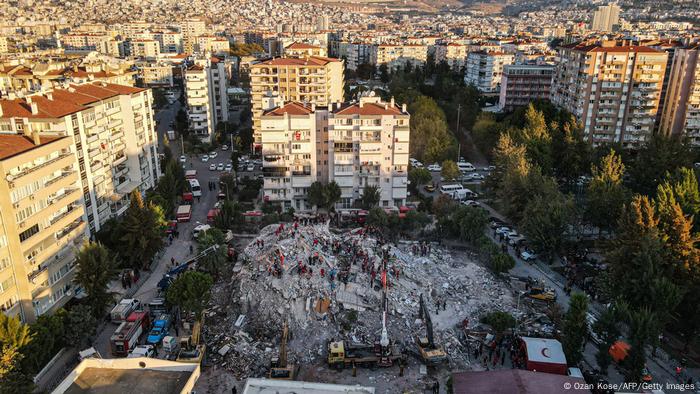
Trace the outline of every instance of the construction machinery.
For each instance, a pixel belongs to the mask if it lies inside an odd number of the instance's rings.
[[[415,341],[419,349],[420,356],[424,363],[431,365],[436,365],[447,361],[447,355],[443,349],[435,344],[434,339],[432,321],[428,309],[425,304],[425,303],[422,293],[419,298],[420,302],[420,317],[426,325],[426,337],[415,336]]]
[[[287,344],[289,332],[286,320],[283,325],[283,329],[279,352],[279,356],[271,359],[268,375],[268,379],[291,380],[295,380],[299,367],[289,363],[287,357]]]
[[[206,344],[200,344],[201,325],[203,324],[204,314],[204,310],[199,317],[197,316],[192,328],[191,335],[180,338],[180,349],[176,361],[180,362],[201,364],[206,348]]]
[[[557,297],[556,293],[553,289],[543,286],[534,286],[530,287],[529,291],[524,294],[532,300],[540,301],[548,303],[556,301]]]

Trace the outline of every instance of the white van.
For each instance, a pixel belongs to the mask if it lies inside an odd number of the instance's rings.
[[[476,169],[471,163],[467,162],[459,162],[457,164],[460,171],[461,172],[471,172],[476,170]]]
[[[192,194],[195,197],[201,197],[202,193],[200,185],[197,179],[189,179],[190,186]]]
[[[457,191],[465,188],[460,184],[444,184],[440,186],[440,192],[443,194],[447,194],[451,196]]]

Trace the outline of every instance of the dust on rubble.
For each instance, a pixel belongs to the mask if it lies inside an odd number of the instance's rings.
[[[358,377],[328,371],[325,362],[327,341],[342,339],[370,343],[377,339],[381,331],[381,315],[382,261],[386,258],[389,313],[387,324],[390,338],[411,354],[418,351],[413,339],[417,335],[425,336],[425,327],[418,318],[420,293],[424,294],[433,322],[436,342],[448,353],[448,365],[442,368],[443,372],[470,369],[469,350],[461,332],[465,319],[473,325],[484,312],[500,310],[516,313],[511,291],[482,266],[473,262],[465,252],[450,252],[438,246],[413,242],[385,243],[380,235],[361,229],[334,232],[326,225],[275,224],[266,227],[245,248],[235,267],[231,281],[215,285],[205,324],[205,332],[210,362],[217,370],[226,369],[238,379],[266,376],[271,357],[277,356],[283,321],[289,322],[288,362],[301,366],[300,379],[344,383],[345,378],[357,383],[359,379],[376,386],[414,384],[424,378],[419,371],[420,361],[412,357],[403,380],[396,380],[398,368],[376,371],[358,371]]]

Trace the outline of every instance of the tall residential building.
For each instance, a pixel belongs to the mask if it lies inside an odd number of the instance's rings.
[[[338,42],[338,57],[344,57],[346,60],[346,68],[350,70],[357,70],[358,66],[364,64],[370,64],[370,56],[373,46],[372,44],[359,42]]]
[[[458,71],[463,69],[465,67],[468,54],[468,46],[466,45],[455,43],[442,43],[434,46],[435,53],[434,58],[435,63],[439,65],[442,61],[446,62],[450,69]]]
[[[515,108],[528,105],[531,101],[538,100],[549,100],[550,96],[550,90],[554,73],[554,66],[550,65],[505,65],[503,71],[500,87],[499,106],[502,110],[511,111]]]
[[[80,181],[73,140],[70,136],[40,136],[27,125],[26,134],[0,134],[0,310],[11,316],[20,316],[24,322],[34,322],[39,315],[56,310],[67,302],[75,291],[72,283],[75,261],[75,251],[86,237],[86,231]],[[14,115],[15,108],[3,106],[2,118]]]
[[[495,52],[477,51],[468,53],[464,79],[466,84],[471,84],[477,87],[482,93],[498,93],[500,90],[500,85],[504,66],[514,63],[514,55],[502,52]]]
[[[624,146],[634,148],[645,142],[653,134],[667,59],[667,53],[643,46],[625,45],[617,45],[614,41],[601,43],[575,43],[559,47],[560,62],[557,66],[552,87],[552,102],[574,114],[584,125],[584,139],[595,145],[606,143],[620,143]]]
[[[619,15],[621,10],[619,6],[612,4],[605,6],[599,6],[597,10],[594,13],[591,25],[591,30],[599,32],[613,32],[619,24]]]
[[[666,99],[661,118],[659,132],[665,135],[681,136],[687,138],[690,143],[696,146],[700,146],[700,47],[694,46],[689,48],[679,48],[675,50],[670,73],[668,79]]]
[[[428,49],[428,45],[418,44],[381,44],[370,47],[370,63],[376,66],[386,65],[390,72],[397,68],[405,68],[408,63],[413,67],[423,67],[427,61]]]
[[[38,132],[44,135],[68,136],[72,142],[76,158],[83,206],[85,210],[84,219],[88,224],[91,233],[97,232],[108,219],[123,214],[129,203],[129,193],[134,190],[144,192],[154,186],[160,172],[157,151],[157,136],[154,129],[151,90],[98,82],[72,85],[19,99],[0,99],[0,132],[19,134]]]
[[[343,60],[337,59],[311,56],[304,58],[276,58],[260,62],[250,66],[250,79],[254,137],[256,145],[261,145],[261,129],[260,120],[263,110],[263,98],[270,93],[277,93],[284,101],[294,101],[310,105],[327,106],[331,103],[343,101],[344,90],[344,79]]]
[[[229,42],[226,38],[218,36],[208,35],[202,35],[197,37],[196,38],[196,44],[194,50],[197,53],[203,55],[208,53],[215,54],[225,54],[229,52],[230,48]]]
[[[345,105],[337,103],[327,107],[308,106],[297,102],[280,103],[272,99],[265,99],[278,105],[261,115],[264,186],[263,193],[265,201],[278,202],[285,208],[292,207],[296,210],[307,211],[313,208],[308,201],[308,187],[317,181],[324,183],[335,181],[340,187],[342,196],[337,208],[354,208],[366,186],[377,186],[381,193],[379,205],[383,207],[399,207],[405,204],[407,193],[407,174],[409,147],[409,123],[410,117],[405,108],[396,106],[393,102],[383,102],[377,97],[360,97],[359,102]]]
[[[160,53],[160,44],[158,41],[149,39],[137,39],[129,42],[130,56],[140,58],[154,59],[158,57]]]
[[[310,56],[314,56],[323,57],[327,56],[327,49],[324,47],[309,44],[301,42],[295,42],[285,47],[284,46],[283,55],[286,57],[295,57],[302,58]]]
[[[228,121],[228,101],[227,90],[231,76],[231,61],[225,58],[214,57],[204,60],[197,60],[195,64],[186,69],[184,77],[188,119],[190,129],[204,141],[210,141],[218,123]]]
[[[197,43],[196,38],[206,33],[206,24],[204,19],[200,18],[191,18],[185,20],[180,23],[180,32],[182,35],[184,52],[190,54],[194,53]]]
[[[160,53],[179,53],[183,52],[183,41],[181,32],[167,31],[158,31],[152,33],[152,38],[157,41],[160,45]]]

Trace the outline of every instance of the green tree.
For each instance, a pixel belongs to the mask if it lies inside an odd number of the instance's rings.
[[[210,247],[219,246],[214,250],[199,258],[197,262],[197,268],[213,276],[214,280],[218,280],[225,264],[227,260],[226,252],[225,248],[221,246],[224,242],[225,237],[222,231],[216,228],[212,228],[200,234],[197,239],[199,252],[201,253]]]
[[[22,347],[20,351],[24,356],[21,369],[31,374],[35,374],[41,370],[44,366],[66,342],[64,339],[64,318],[65,310],[62,309],[51,315],[42,315],[38,317],[36,322],[30,325],[30,334],[33,338],[29,343]]]
[[[0,383],[4,380],[6,376],[18,367],[23,355],[19,350],[32,341],[33,338],[28,325],[23,324],[18,317],[10,317],[4,314],[0,314]]]
[[[237,184],[235,175],[229,173],[220,176],[219,180],[220,184],[220,190],[226,194],[226,200],[233,200],[235,191],[237,190]]]
[[[315,207],[324,207],[326,200],[326,190],[321,182],[316,181],[311,184],[308,191],[308,200],[311,205]]]
[[[65,317],[65,332],[64,334],[66,343],[70,344],[77,349],[81,349],[88,345],[95,335],[98,322],[92,313],[91,307],[87,305],[76,305],[69,310]]]
[[[411,147],[411,156],[428,163],[439,162],[450,157],[455,157],[456,153],[456,144],[454,136],[449,132],[446,118],[444,113],[435,100],[425,96],[417,96],[409,105],[409,111],[411,114],[410,131]]]
[[[688,147],[679,138],[669,137],[659,134],[654,134],[648,143],[643,146],[637,154],[633,164],[629,170],[631,188],[638,193],[651,196],[656,192],[658,186],[664,179],[667,173],[673,174],[678,169],[682,167],[691,167],[692,163],[692,155]]]
[[[433,212],[438,219],[439,220],[449,217],[449,216],[458,206],[456,202],[446,194],[441,194],[436,197],[432,205]]]
[[[563,178],[567,183],[572,184],[578,177],[586,172],[590,167],[590,144],[583,140],[582,126],[573,115],[566,113],[560,116],[564,118],[562,122],[554,122],[550,128],[550,132],[552,135],[551,149],[554,172],[559,178]]]
[[[425,168],[412,168],[408,173],[408,177],[411,187],[417,190],[421,187],[419,186],[426,184],[432,180],[432,176],[430,172]]]
[[[521,229],[528,238],[534,250],[544,257],[552,257],[562,251],[569,229],[575,216],[573,199],[562,194],[554,184],[542,191],[536,195],[526,205],[521,223]]]
[[[162,230],[165,225],[165,221],[163,211],[157,206],[153,204],[145,205],[138,190],[134,190],[131,194],[130,205],[124,215],[121,227],[122,233],[121,240],[125,248],[122,250],[122,254],[129,266],[137,270],[143,269],[149,265],[153,257],[163,245]]]
[[[85,303],[91,307],[93,317],[102,318],[105,312],[106,307],[113,302],[112,295],[107,292],[109,282],[118,276],[115,262],[105,247],[98,243],[86,242],[77,253],[76,260],[76,272],[73,281],[84,289],[87,295]]]
[[[506,253],[500,252],[491,256],[490,268],[494,273],[499,274],[506,272],[515,267],[515,261],[512,256]]]
[[[339,186],[335,181],[332,181],[325,186],[325,196],[326,198],[325,205],[328,210],[333,210],[337,202],[339,202],[342,194],[341,190]]]
[[[210,300],[213,281],[209,274],[193,271],[187,271],[179,276],[169,287],[166,294],[166,299],[169,304],[179,306],[184,312],[193,313],[197,316],[199,316]]]
[[[473,245],[483,237],[488,221],[488,216],[484,210],[475,207],[467,206],[458,206],[451,212],[449,216],[441,225],[445,227],[449,234]]]
[[[381,228],[386,228],[389,223],[389,219],[388,216],[384,210],[378,207],[374,207],[369,210],[366,221],[367,225],[376,227]]]
[[[631,349],[624,361],[626,367],[625,372],[627,381],[640,382],[642,377],[642,372],[646,362],[646,349],[658,334],[656,330],[657,326],[655,314],[648,308],[644,307],[638,309],[628,308],[624,303],[619,306],[621,312],[625,315],[629,328],[629,336]]]
[[[667,174],[665,180],[658,186],[656,198],[657,204],[664,206],[671,205],[674,201],[679,204],[684,214],[696,217],[700,210],[700,192],[698,189],[698,183],[696,174],[692,169],[684,168],[680,168],[672,175]],[[696,232],[699,229],[695,228]]]
[[[502,333],[511,328],[515,327],[516,323],[516,320],[513,316],[506,312],[498,311],[493,311],[483,316],[480,320],[481,322],[489,325],[493,328],[496,333]]]
[[[457,165],[454,161],[450,160],[445,160],[442,164],[442,168],[441,173],[442,177],[447,181],[453,181],[459,178],[461,174]]]
[[[501,134],[505,131],[504,125],[496,120],[494,113],[484,112],[479,114],[473,126],[471,134],[474,143],[480,151],[490,156],[497,144]]]
[[[593,178],[588,187],[586,217],[590,223],[602,230],[610,231],[616,225],[622,213],[622,209],[628,198],[628,193],[622,182],[625,169],[624,165],[620,156],[616,155],[615,151],[611,149],[609,154],[604,157],[598,166],[592,166],[592,172]]]
[[[214,221],[214,225],[221,230],[225,231],[238,228],[243,222],[242,210],[239,203],[228,199],[225,199]]]
[[[607,370],[612,360],[609,351],[610,347],[617,341],[621,334],[617,317],[614,309],[611,307],[604,310],[591,328],[593,332],[595,332],[600,342],[597,346],[596,360],[600,371],[607,375]]]
[[[579,363],[582,359],[582,353],[588,334],[588,325],[586,316],[588,309],[588,299],[586,295],[582,293],[575,293],[570,297],[569,308],[564,318],[562,345],[568,363],[575,365]]]
[[[380,75],[380,80],[383,84],[389,82],[389,73],[388,66],[384,63],[380,65],[379,66],[378,70]]]
[[[370,209],[377,206],[381,198],[381,190],[376,186],[365,186],[362,193],[361,200],[361,204],[364,209]]]
[[[525,125],[519,132],[515,134],[517,140],[526,147],[527,157],[530,162],[537,165],[546,174],[551,174],[553,165],[551,147],[551,139],[544,114],[535,108],[532,103],[528,105],[525,114]]]

